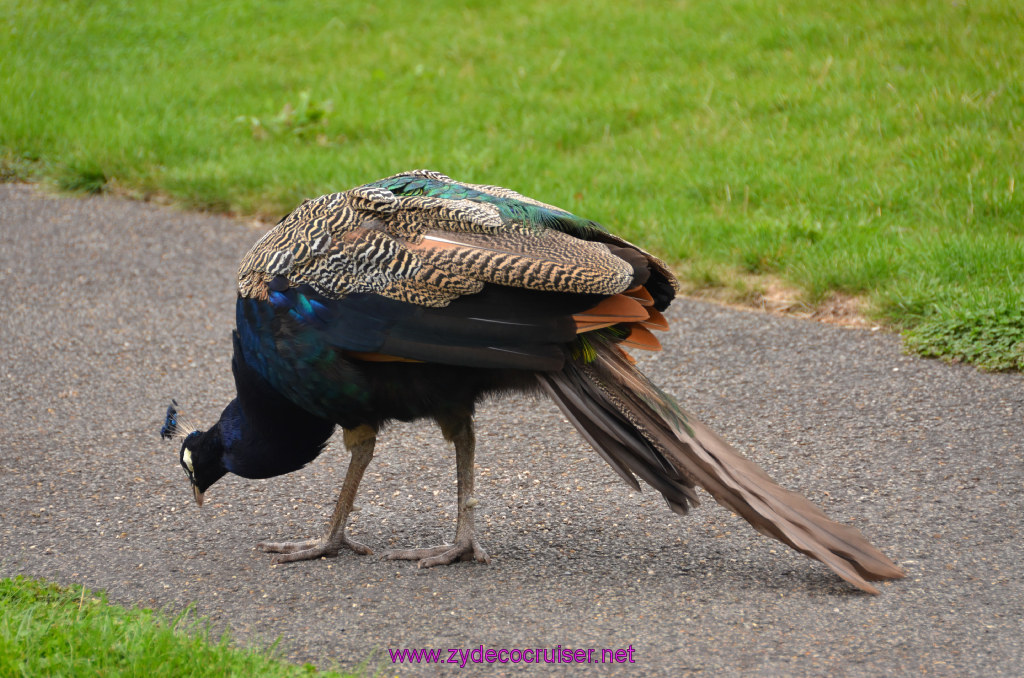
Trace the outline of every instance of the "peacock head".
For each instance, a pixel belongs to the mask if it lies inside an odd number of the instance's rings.
[[[162,438],[182,437],[183,441],[179,453],[179,461],[190,483],[197,506],[202,506],[206,490],[227,473],[223,460],[225,450],[220,430],[220,421],[208,431],[201,431],[191,425],[184,423],[177,410],[177,403],[172,399],[172,404],[168,407],[164,425],[160,432]]]

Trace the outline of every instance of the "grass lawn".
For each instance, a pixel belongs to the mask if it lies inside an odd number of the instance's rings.
[[[278,659],[269,651],[244,650],[232,647],[228,635],[212,641],[203,623],[185,614],[174,617],[150,610],[130,610],[108,604],[104,596],[79,587],[63,588],[42,582],[18,578],[0,580],[0,676],[225,676],[283,678],[292,676],[354,677],[358,675],[316,671],[311,665],[297,666]]]
[[[152,2],[0,0],[0,176],[53,182],[64,189],[167,197],[191,207],[279,216],[306,197],[337,190],[410,168],[429,167],[463,180],[502,184],[583,214],[670,259],[691,286],[754,296],[772,280],[793,286],[812,307],[836,293],[862,298],[878,320],[902,332],[911,350],[997,369],[1024,367],[1024,4],[1002,0],[814,1],[764,0],[451,2],[273,1],[259,3],[174,0]]]

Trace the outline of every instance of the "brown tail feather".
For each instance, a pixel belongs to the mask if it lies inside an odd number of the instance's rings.
[[[582,434],[628,483],[636,487],[635,474],[663,493],[673,511],[684,514],[688,504],[698,504],[692,488],[697,484],[709,492],[716,500],[748,521],[756,529],[825,564],[847,581],[869,593],[879,593],[868,581],[900,578],[905,574],[854,528],[834,522],[803,496],[780,487],[760,468],[685,411],[630,364],[617,346],[595,341],[596,359],[589,363],[572,362],[562,372],[542,374],[540,383]]]

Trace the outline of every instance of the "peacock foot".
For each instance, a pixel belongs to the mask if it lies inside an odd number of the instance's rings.
[[[491,561],[488,555],[474,538],[465,543],[453,545],[449,544],[426,548],[386,551],[385,556],[391,560],[418,560],[418,567],[423,568],[439,565],[448,565],[458,560],[466,561],[473,560],[487,564]]]
[[[369,555],[374,552],[366,545],[349,539],[343,535],[339,538],[329,540],[318,538],[293,542],[259,542],[257,546],[267,552],[279,554],[272,558],[272,564],[278,564],[327,557],[337,557],[343,547],[362,555]]]

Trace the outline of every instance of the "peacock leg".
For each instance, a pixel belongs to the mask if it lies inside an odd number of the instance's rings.
[[[362,426],[355,429],[344,429],[344,442],[351,455],[351,460],[330,522],[323,537],[295,542],[261,542],[257,545],[265,551],[279,554],[272,559],[273,564],[277,564],[323,557],[336,557],[342,548],[347,548],[360,554],[367,555],[372,554],[372,550],[363,544],[349,539],[345,534],[345,529],[361,479],[372,458],[377,434],[370,426]]]
[[[418,567],[428,567],[451,564],[457,560],[474,560],[489,564],[490,558],[476,540],[474,534],[474,513],[477,502],[473,496],[475,471],[474,467],[475,437],[471,415],[438,420],[444,437],[454,444],[456,453],[458,506],[456,533],[454,544],[427,548],[387,551],[387,559],[419,560]]]

